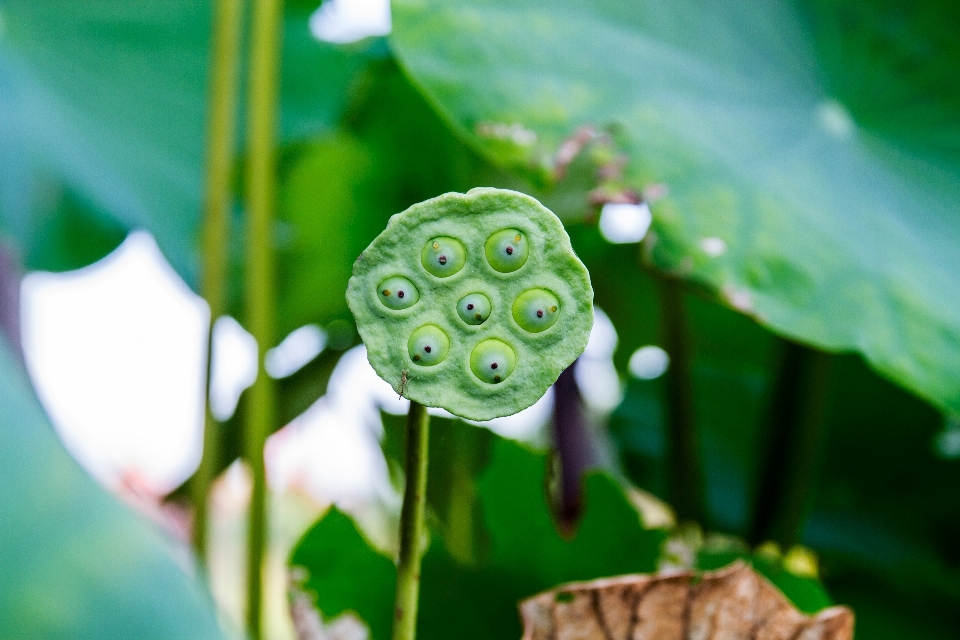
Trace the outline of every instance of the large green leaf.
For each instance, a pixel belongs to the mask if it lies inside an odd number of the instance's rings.
[[[666,185],[668,196],[654,203],[654,226],[646,242],[648,258],[659,268],[702,283],[727,302],[783,334],[832,350],[859,350],[878,371],[943,407],[960,410],[960,169],[960,14],[953,3],[829,2],[636,2],[568,0],[395,0],[392,43],[401,63],[447,118],[500,162],[549,174],[560,143],[585,124],[608,130],[631,159],[623,178],[638,191],[655,183]]]
[[[664,533],[645,529],[620,486],[605,475],[591,475],[586,482],[587,511],[573,540],[564,540],[558,534],[551,519],[544,491],[546,458],[508,440],[495,439],[489,463],[477,481],[476,489],[490,550],[477,562],[463,563],[452,556],[439,537],[434,539],[423,560],[417,636],[423,640],[513,638],[522,635],[516,604],[521,599],[562,582],[654,569]],[[373,640],[389,638],[395,577],[394,564],[364,543],[362,537],[343,515],[333,511],[305,535],[294,552],[291,563],[305,567],[310,574],[305,586],[317,595],[317,604],[324,615],[332,617],[353,609],[369,624]],[[453,428],[475,429],[464,425]]]
[[[195,282],[204,144],[211,3],[203,0],[93,0],[78,3],[67,0],[7,0],[0,5],[3,28],[0,47],[0,146],[18,151],[17,164],[36,164],[125,229],[144,227],[153,233],[169,261],[188,282]],[[348,90],[358,70],[367,62],[369,44],[346,49],[320,43],[311,38],[307,22],[311,6],[295,2],[286,13],[280,123],[284,141],[317,134],[335,124],[348,100]],[[40,242],[20,220],[48,209],[48,194],[34,190],[4,201],[3,229],[10,233],[20,232],[23,246]],[[23,181],[4,179],[3,189],[24,189]]]
[[[901,637],[918,615],[931,637],[949,637],[944,632],[960,624],[960,535],[960,505],[954,496],[960,483],[960,465],[937,457],[932,443],[944,420],[933,407],[875,374],[855,355],[835,357],[818,461],[808,499],[810,514],[800,540],[822,556],[824,582],[838,602],[854,606],[865,638]],[[695,410],[711,527],[746,536],[757,501],[769,400],[778,342],[771,334],[731,310],[687,296],[694,353],[692,367]],[[629,477],[643,488],[666,496],[667,411],[662,380],[633,380],[627,384],[624,401],[611,418],[611,431]],[[633,333],[649,333],[649,327],[632,327],[638,315],[625,315],[626,324],[616,326],[629,341]],[[598,292],[613,287],[602,270],[592,271]],[[623,271],[621,280],[643,279],[642,274]]]
[[[346,305],[346,285],[351,273],[353,262],[366,245],[382,228],[390,214],[390,204],[375,193],[379,176],[371,171],[372,158],[369,146],[348,133],[340,132],[314,142],[300,152],[289,170],[284,173],[281,191],[281,217],[289,226],[288,239],[280,245],[280,257],[278,322],[284,334],[310,322],[325,325],[334,320],[352,320]]]
[[[25,374],[6,343],[0,337],[0,568],[0,638],[89,639],[111,638],[168,639],[217,639],[226,637],[220,632],[209,596],[181,565],[186,559],[158,529],[109,496],[88,477],[62,448],[33,394]]]

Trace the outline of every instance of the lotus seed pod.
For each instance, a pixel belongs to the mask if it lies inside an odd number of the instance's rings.
[[[480,342],[472,351],[470,357],[470,367],[472,372],[480,380],[489,384],[498,384],[505,380],[513,371],[516,365],[516,355],[514,350],[506,343],[498,339],[492,338]]]
[[[593,295],[588,272],[572,250],[568,236],[556,216],[531,197],[511,191],[479,187],[465,194],[449,193],[418,204],[392,217],[386,228],[356,260],[346,296],[373,368],[401,394],[426,406],[441,407],[465,419],[486,420],[515,413],[535,403],[585,348],[593,321]]]
[[[437,237],[427,241],[423,248],[421,255],[421,263],[428,272],[437,277],[443,278],[451,276],[460,271],[465,264],[466,256],[463,245],[454,238],[446,237]]]
[[[412,361],[419,366],[435,366],[445,359],[449,351],[450,342],[446,332],[434,325],[425,325],[412,333],[408,342],[408,352]]]
[[[420,295],[418,288],[407,278],[400,276],[392,276],[382,281],[378,288],[380,302],[385,306],[394,310],[402,310],[413,306],[419,301]]]
[[[543,289],[531,289],[520,294],[516,299],[512,307],[513,318],[521,328],[532,333],[539,333],[551,327],[556,321],[560,314],[559,300],[550,292]]]
[[[498,231],[490,236],[485,243],[485,254],[490,265],[500,273],[510,273],[519,269],[526,263],[529,251],[529,244],[525,234],[518,229],[512,228]]]
[[[461,299],[457,304],[457,312],[461,319],[469,325],[480,325],[489,317],[492,307],[490,300],[487,296],[481,293],[471,293]]]

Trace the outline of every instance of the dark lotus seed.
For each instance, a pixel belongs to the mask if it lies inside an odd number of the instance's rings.
[[[466,295],[458,301],[456,309],[459,316],[462,321],[469,325],[478,325],[483,323],[490,315],[492,307],[490,299],[484,294],[478,292]]]
[[[559,307],[557,297],[551,292],[544,289],[534,288],[521,293],[514,302],[512,308],[512,315],[517,324],[523,329],[531,333],[539,333],[551,327],[557,321]]]
[[[378,298],[385,307],[395,310],[403,310],[411,307],[419,301],[420,295],[418,288],[408,278],[401,276],[392,276],[381,282],[378,288],[379,295]]]
[[[470,356],[470,367],[472,372],[480,381],[490,384],[498,383],[510,376],[516,365],[516,353],[510,345],[498,339],[491,338],[481,342],[472,349]]]
[[[436,365],[443,361],[448,355],[450,343],[448,336],[439,326],[429,324],[420,327],[413,332],[408,341],[408,350],[411,360],[421,366],[431,366]]]
[[[421,253],[421,263],[425,270],[434,276],[444,278],[454,275],[462,269],[466,261],[466,252],[462,243],[453,237],[440,236],[432,239],[425,244]]]
[[[489,236],[485,243],[485,254],[488,262],[492,268],[501,273],[510,273],[521,268],[527,260],[529,251],[529,243],[526,237],[517,229],[504,229]]]

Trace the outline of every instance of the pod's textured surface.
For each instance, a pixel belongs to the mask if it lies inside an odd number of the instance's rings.
[[[346,296],[373,368],[399,392],[404,380],[403,395],[422,404],[442,408],[464,418],[482,421],[515,413],[535,403],[558,377],[585,349],[593,321],[593,295],[588,272],[571,248],[569,238],[558,218],[535,199],[515,191],[477,187],[466,194],[449,193],[415,205],[391,218],[387,227],[356,260]],[[533,289],[545,289],[557,297],[560,311],[554,324],[539,333],[530,333],[518,325],[511,310],[518,296]],[[494,338],[511,346],[517,359],[511,374],[495,384],[482,380],[471,370],[470,355],[478,343]],[[507,274],[491,266],[486,248],[489,238],[507,229],[520,231],[529,248],[523,265]],[[426,243],[437,237],[453,239],[464,247],[465,264],[453,274],[440,278],[426,269],[421,258]],[[432,366],[422,366],[413,360],[407,347],[411,334],[423,325],[435,325],[449,337],[449,352],[443,360]],[[394,310],[380,302],[378,285],[395,276],[410,280],[420,293],[415,305]],[[491,303],[489,315],[482,324],[467,324],[456,307],[467,294],[482,293]]]

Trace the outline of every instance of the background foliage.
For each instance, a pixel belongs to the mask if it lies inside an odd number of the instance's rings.
[[[392,35],[340,46],[314,40],[306,22],[316,2],[290,0],[285,8],[281,86],[279,219],[272,242],[279,264],[278,336],[311,322],[327,328],[331,347],[280,385],[277,429],[320,398],[340,353],[357,342],[343,296],[353,260],[396,211],[440,193],[490,185],[517,189],[538,197],[564,221],[620,340],[613,360],[625,385],[624,399],[609,417],[589,415],[590,464],[579,525],[558,534],[555,485],[565,452],[542,453],[459,422],[436,424],[431,491],[432,543],[424,561],[421,637],[518,637],[515,600],[567,580],[654,569],[686,530],[647,529],[631,497],[634,485],[676,505],[680,517],[729,536],[726,544],[687,542],[705,568],[733,556],[752,556],[802,608],[836,601],[855,607],[859,638],[952,638],[960,626],[960,464],[934,447],[960,404],[960,12],[948,1],[905,6],[884,0],[757,3],[397,0]],[[198,280],[211,7],[200,0],[133,1],[3,0],[0,4],[0,238],[26,270],[71,270],[90,264],[113,250],[131,229],[149,229],[174,268],[194,288]],[[0,612],[6,637],[87,637],[95,628],[138,637],[218,637],[210,604],[174,561],[166,540],[93,486],[58,448],[11,348],[0,351]],[[393,586],[390,550],[372,545],[346,514],[332,510],[306,534],[290,561],[310,570],[304,584],[327,617],[352,609],[369,623],[374,638],[385,638]],[[601,203],[647,198],[654,224],[640,246],[608,244],[595,226]],[[782,556],[756,556],[750,548],[767,540],[803,544],[820,555],[822,584],[806,577],[796,589]],[[691,513],[677,497],[677,428],[684,415],[696,438],[692,495],[702,495],[702,508]],[[647,343],[664,345],[674,359],[666,377],[643,381],[628,375],[629,355]],[[237,171],[230,313],[241,319],[242,172]],[[219,470],[239,456],[243,401],[227,425]],[[386,460],[399,459],[396,429],[386,418]]]

